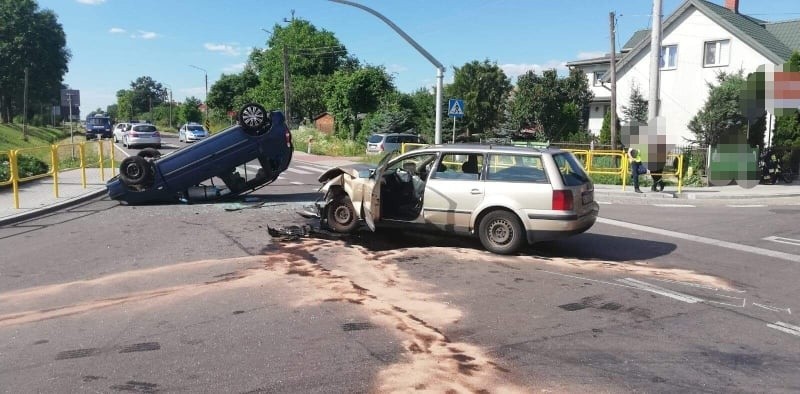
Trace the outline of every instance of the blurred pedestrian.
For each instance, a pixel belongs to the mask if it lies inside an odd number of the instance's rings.
[[[628,149],[628,158],[630,162],[631,166],[631,173],[632,181],[636,193],[642,193],[639,187],[639,175],[648,172],[644,169],[639,151],[636,149]]]

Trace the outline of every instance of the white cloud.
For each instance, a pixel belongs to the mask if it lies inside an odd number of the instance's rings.
[[[106,0],[77,0],[77,2],[81,4],[92,5],[97,5],[105,3]]]
[[[585,51],[583,52],[579,52],[577,56],[578,61],[579,60],[583,60],[597,58],[605,56],[606,53],[601,51]]]
[[[137,37],[147,40],[155,39],[156,38],[160,36],[157,33],[153,32],[143,31],[139,30],[139,36]]]
[[[543,70],[556,69],[561,74],[565,74],[568,70],[564,61],[551,60],[543,64],[502,64],[500,67],[506,75],[512,78],[512,79],[524,74],[528,71],[533,71],[540,74]]]
[[[111,27],[113,28],[109,29],[109,33],[115,34],[119,34],[126,33],[126,30],[121,28],[115,27]]]
[[[209,43],[205,43],[204,46],[207,50],[214,52],[219,52],[231,56],[238,56],[241,52],[241,48],[240,48],[234,44],[223,44]]]
[[[223,68],[222,72],[232,73],[236,73],[240,72],[245,69],[246,63],[242,62],[243,63],[240,63],[229,65]]]

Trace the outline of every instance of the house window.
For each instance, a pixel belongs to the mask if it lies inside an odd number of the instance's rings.
[[[593,85],[596,86],[602,86],[602,80],[604,77],[606,72],[604,71],[595,71],[593,74]]]
[[[662,46],[661,50],[660,63],[660,69],[664,70],[675,69],[677,66],[677,45],[668,45],[666,46]]]
[[[721,40],[717,41],[713,41],[705,42],[703,63],[705,67],[724,66],[729,64],[729,52],[730,40]]]

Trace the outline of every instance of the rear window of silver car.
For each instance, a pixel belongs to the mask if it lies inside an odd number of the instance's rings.
[[[384,136],[380,135],[373,135],[369,137],[368,142],[371,143],[379,143],[383,140]]]
[[[577,161],[573,155],[568,153],[553,154],[553,158],[558,168],[565,186],[579,186],[589,182],[589,177],[583,170],[582,166]]]
[[[155,127],[151,125],[139,125],[141,126],[137,126],[133,127],[133,130],[138,132],[142,132],[151,133],[156,131]]]
[[[489,159],[489,164],[487,167],[487,181],[519,182],[548,183],[547,177],[545,173],[541,156],[505,154],[492,154]]]

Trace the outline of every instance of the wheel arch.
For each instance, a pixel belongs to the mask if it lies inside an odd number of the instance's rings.
[[[497,211],[505,211],[510,213],[515,216],[522,227],[524,231],[526,228],[525,222],[516,211],[506,206],[498,205],[490,205],[482,208],[481,209],[478,214],[474,216],[472,223],[470,224],[473,234],[477,234],[477,230],[481,222],[490,212]]]

